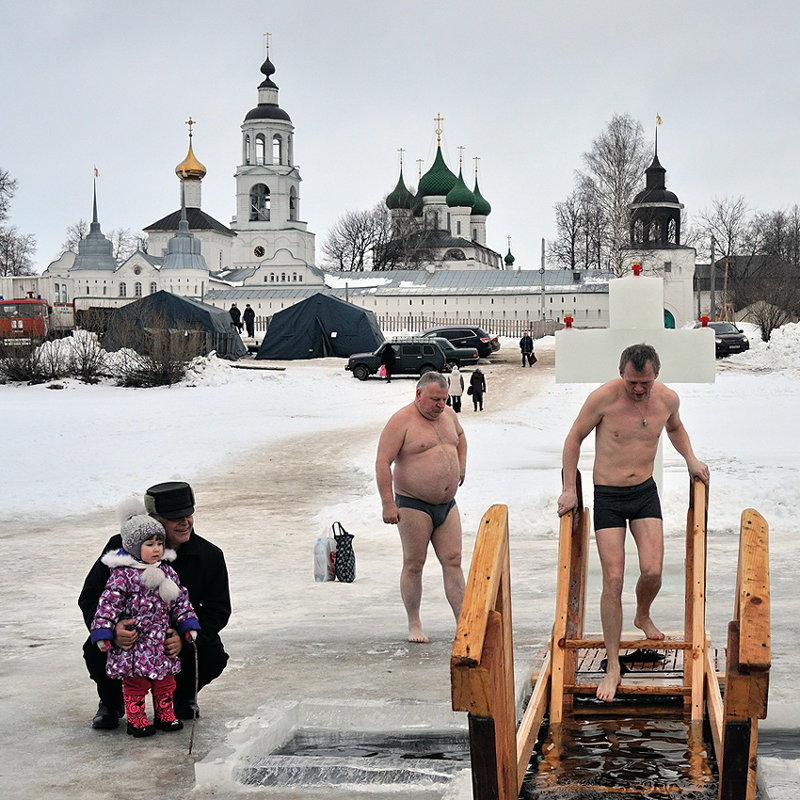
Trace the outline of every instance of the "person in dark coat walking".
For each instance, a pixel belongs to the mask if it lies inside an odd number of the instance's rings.
[[[381,353],[381,364],[385,369],[385,375],[387,383],[391,381],[391,377],[396,361],[396,354],[393,346],[388,342]]]
[[[247,336],[254,339],[254,327],[255,313],[250,304],[246,304],[246,307],[243,313],[243,318],[247,331]]]
[[[234,302],[229,309],[229,313],[231,317],[232,322],[232,326],[241,334],[243,327],[241,321],[241,313],[236,304]]]
[[[529,366],[533,367],[533,356],[534,348],[533,341],[528,332],[526,330],[519,342],[522,359],[521,367]]]
[[[484,375],[480,368],[476,368],[473,372],[470,378],[470,393],[473,401],[474,411],[483,410],[483,397],[486,390],[486,383]]]
[[[201,629],[196,640],[198,667],[198,688],[202,688],[220,675],[225,668],[228,658],[219,634],[229,621],[231,606],[227,567],[222,549],[196,534],[193,526],[194,494],[187,482],[169,482],[150,486],[143,499],[148,513],[162,524],[166,532],[166,545],[177,553],[172,566],[189,595],[189,599],[196,612]],[[108,676],[106,672],[107,655],[87,638],[83,648],[84,658],[91,678],[95,681],[100,702],[91,727],[98,729],[114,729],[124,713],[121,682]],[[174,712],[179,719],[192,719],[199,714],[195,701],[195,659],[192,645],[183,645],[180,637],[172,628],[163,646],[166,656],[181,658],[181,671],[176,676],[176,688],[174,694]],[[99,557],[87,575],[78,600],[87,628],[91,630],[99,599],[110,576],[110,569]],[[115,625],[112,642],[121,650],[129,650],[139,636],[130,619],[122,619]],[[103,554],[122,546],[122,537],[118,534],[111,538],[102,550]]]

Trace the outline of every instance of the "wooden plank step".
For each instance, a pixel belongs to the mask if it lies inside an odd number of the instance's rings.
[[[621,639],[620,644],[620,649],[650,649],[662,651],[691,649],[693,643],[680,639],[668,639],[661,640],[641,639]],[[566,649],[604,648],[605,644],[602,637],[564,639],[562,646]]]

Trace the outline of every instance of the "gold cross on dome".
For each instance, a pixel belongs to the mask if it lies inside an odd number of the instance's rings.
[[[480,159],[480,157],[476,156],[474,158],[473,156],[474,166],[474,170],[476,179],[477,179],[478,171],[478,163]]]
[[[437,123],[437,127],[435,131],[437,136],[437,145],[441,144],[440,143],[442,130],[441,123],[444,119],[437,111],[437,116],[433,119]]]
[[[189,127],[189,136],[191,139],[192,135],[192,127],[197,123],[190,116],[188,120],[184,123]]]
[[[265,46],[266,54],[267,58],[269,58],[270,46],[270,41],[271,35],[270,33],[266,33],[264,34],[265,42]]]
[[[461,167],[463,159],[463,152],[466,148],[463,146],[458,146],[457,148],[459,151],[459,166]]]
[[[405,149],[401,147],[402,148],[398,148],[398,152],[400,153],[400,166],[402,172],[403,164],[403,154],[405,151]]]
[[[418,164],[418,176],[420,179],[422,174],[422,170],[423,158],[422,160],[421,158],[416,160]]]

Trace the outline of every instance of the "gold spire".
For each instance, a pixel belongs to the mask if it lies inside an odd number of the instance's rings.
[[[193,152],[192,145],[192,127],[197,123],[190,117],[185,123],[189,128],[189,147],[187,156],[175,169],[176,174],[184,181],[201,181],[207,172],[206,168],[197,160]]]

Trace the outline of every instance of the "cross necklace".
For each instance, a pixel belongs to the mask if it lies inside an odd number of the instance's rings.
[[[638,404],[636,401],[632,401],[635,407],[641,418],[641,423],[642,427],[647,427],[648,423],[645,415],[643,415],[638,406]],[[645,404],[645,414],[647,414],[649,406],[649,396]]]

